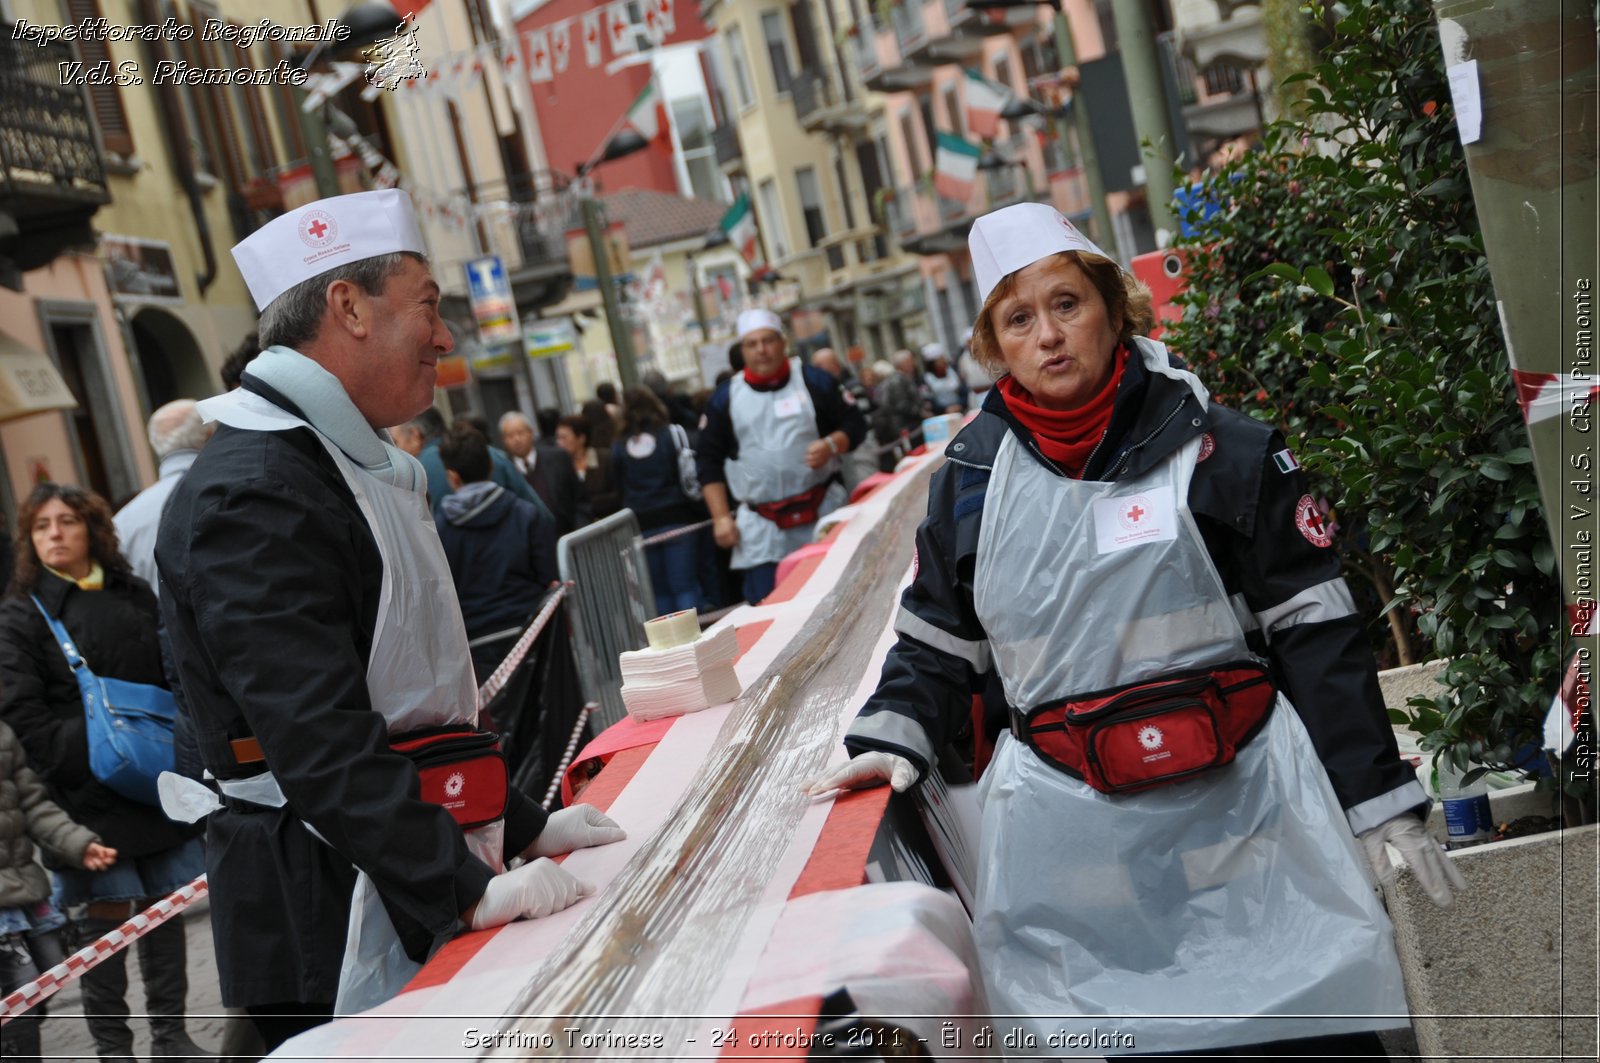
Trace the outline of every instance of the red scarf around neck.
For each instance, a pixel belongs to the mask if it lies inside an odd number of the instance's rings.
[[[790,364],[787,357],[782,362],[780,368],[772,374],[764,376],[755,374],[747,365],[743,372],[745,381],[751,386],[766,390],[774,389],[786,383],[790,375]]]
[[[1085,465],[1109,426],[1116,394],[1130,355],[1126,346],[1120,344],[1113,356],[1114,368],[1104,387],[1083,405],[1064,411],[1047,409],[1036,404],[1031,393],[1021,386],[1014,376],[1008,374],[997,382],[1008,409],[1033,436],[1041,452],[1075,478],[1082,476]]]

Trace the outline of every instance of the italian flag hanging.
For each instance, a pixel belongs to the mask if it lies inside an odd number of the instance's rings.
[[[628,110],[625,120],[626,124],[638,133],[652,146],[671,152],[671,137],[665,103],[653,77]]]
[[[720,227],[747,263],[754,269],[759,267],[761,257],[757,227],[748,194],[742,194],[721,219]]]
[[[1000,112],[1009,100],[1010,92],[1000,85],[984,78],[975,70],[968,68],[965,72],[965,89],[966,111],[968,127],[975,135],[987,139],[995,138],[999,131]]]
[[[935,162],[935,190],[942,196],[948,199],[963,202],[970,198],[975,186],[977,166],[981,153],[979,147],[953,134],[939,132],[937,136],[937,148]]]

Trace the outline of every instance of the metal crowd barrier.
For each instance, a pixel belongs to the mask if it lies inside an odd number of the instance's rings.
[[[646,644],[643,624],[654,615],[654,594],[636,517],[630,510],[625,509],[561,537],[558,543],[558,565],[561,579],[571,586],[570,601],[574,648],[586,700],[596,703],[593,719],[597,732],[619,721],[627,714],[621,698],[620,653],[641,648]]]

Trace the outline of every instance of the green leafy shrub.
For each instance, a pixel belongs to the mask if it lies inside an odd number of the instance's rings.
[[[1211,177],[1208,192],[1223,208],[1185,240],[1190,276],[1183,317],[1167,340],[1191,360],[1218,398],[1282,429],[1343,531],[1336,541],[1357,596],[1379,604],[1384,618],[1371,633],[1385,665],[1449,657],[1444,696],[1414,700],[1402,717],[1424,736],[1423,746],[1462,766],[1469,760],[1506,769],[1536,742],[1560,674],[1561,594],[1522,419],[1515,402],[1501,328],[1430,6],[1423,0],[1380,0],[1335,4],[1311,4],[1331,35],[1313,72],[1301,76],[1303,112],[1271,126],[1261,146]]]

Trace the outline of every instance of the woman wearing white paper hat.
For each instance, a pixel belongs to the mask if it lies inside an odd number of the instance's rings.
[[[853,760],[810,784],[813,791],[890,783],[899,791],[916,784],[969,713],[972,694],[997,677],[1010,715],[985,777],[975,927],[994,1014],[1024,1017],[1036,1039],[1117,1027],[1141,1053],[1251,1046],[1266,1054],[1383,1054],[1373,1031],[1407,1022],[1390,926],[1372,891],[1358,835],[1379,874],[1390,872],[1384,843],[1394,843],[1441,906],[1463,883],[1419,819],[1427,799],[1395,749],[1368,648],[1325,521],[1282,437],[1268,426],[1210,403],[1205,386],[1162,346],[1137,334],[1150,324],[1149,294],[1048,205],[1024,203],[977,220],[969,244],[984,307],[974,327],[973,352],[1002,375],[975,420],[946,447],[947,465],[936,473],[883,679],[845,737]]]
[[[859,444],[867,432],[864,416],[844,395],[835,377],[788,355],[780,319],[768,309],[749,309],[738,315],[737,326],[744,369],[718,387],[707,403],[696,451],[699,476],[718,545],[732,551],[731,568],[744,571],[744,595],[749,602],[759,602],[772,590],[777,565],[787,554],[811,542],[817,520],[846,501],[839,458]]]

